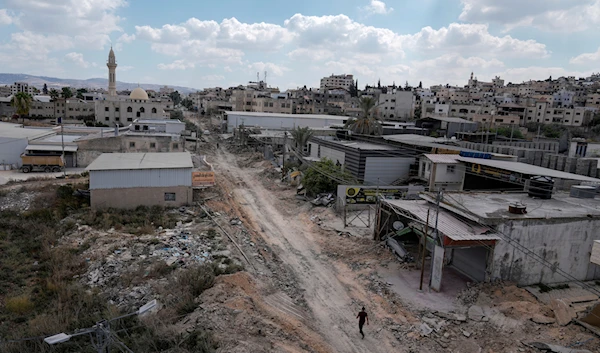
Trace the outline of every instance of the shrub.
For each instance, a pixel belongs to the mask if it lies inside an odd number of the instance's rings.
[[[33,303],[28,295],[22,295],[20,296],[14,297],[6,299],[5,305],[7,310],[12,313],[23,315],[29,312],[35,307]]]
[[[201,265],[196,267],[190,268],[184,271],[178,276],[177,285],[185,291],[189,292],[193,297],[197,297],[207,289],[211,288],[214,284],[215,276],[215,267],[211,265]]]

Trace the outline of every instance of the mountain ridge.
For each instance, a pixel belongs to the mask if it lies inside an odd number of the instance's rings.
[[[79,88],[88,88],[97,89],[102,88],[107,89],[108,85],[108,80],[104,78],[76,79],[63,79],[54,77],[23,74],[0,73],[0,85],[10,85],[16,82],[25,82],[41,90],[45,83],[49,89],[53,88],[60,89],[67,86],[78,89]],[[117,81],[117,90],[131,90],[139,86],[147,90],[153,90],[157,91],[165,85],[153,84],[148,84],[142,83],[140,84]],[[178,86],[173,86],[169,85],[168,87],[172,88],[182,93],[189,93],[196,92],[197,89],[188,87]]]

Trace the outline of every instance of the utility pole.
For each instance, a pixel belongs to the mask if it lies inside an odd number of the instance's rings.
[[[63,119],[59,117],[61,129],[61,138],[62,154],[61,159],[62,157],[63,165],[63,175],[66,179],[66,164],[64,146],[64,136]]]
[[[425,233],[423,239],[423,246],[421,262],[421,266],[420,283],[419,289],[420,293],[423,289],[422,286],[423,288],[424,271],[425,263],[427,240],[429,228],[429,221],[430,209],[428,209],[427,215],[427,219],[425,227]]]
[[[538,142],[540,138],[540,136],[541,124],[539,125],[538,125],[537,140]]]
[[[285,166],[286,156],[287,138],[287,131],[284,131],[283,144],[283,151],[282,170],[282,178],[285,178]]]
[[[443,190],[439,190],[438,193],[436,200],[436,208],[435,227],[435,231],[433,234],[434,244],[433,248],[432,265],[430,271],[430,279],[429,284],[431,287],[431,281],[433,277],[433,272],[434,268],[433,263],[433,259],[435,256],[435,246],[437,245],[439,236],[438,226],[439,212],[440,202],[443,196]]]
[[[514,124],[511,124],[511,129],[510,142],[512,142],[514,130]]]

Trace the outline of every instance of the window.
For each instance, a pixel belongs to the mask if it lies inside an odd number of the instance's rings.
[[[109,121],[109,117],[107,115],[105,118],[105,121]]]
[[[120,108],[119,107],[115,107],[115,112],[119,112],[120,110]]]
[[[127,121],[131,122],[129,121],[133,121],[133,118],[129,117],[128,116]]]
[[[131,148],[135,148],[135,142],[129,142],[129,147]]]
[[[157,113],[157,109],[156,108],[152,108],[151,112],[153,113],[151,114],[156,114]]]
[[[149,129],[148,125],[144,125],[143,128],[144,131],[148,131]]]
[[[172,149],[179,149],[179,147],[178,143],[173,143],[172,147],[174,148]]]
[[[109,111],[109,107],[105,107],[105,112],[108,112]]]
[[[156,148],[156,143],[152,142],[151,144],[150,142],[150,148]]]
[[[128,107],[127,110],[128,114],[129,113],[133,112],[132,107]]]
[[[115,117],[115,121],[120,121],[120,118],[119,117]]]
[[[138,131],[140,130],[140,126],[139,125],[135,125],[135,130]]]
[[[139,110],[139,112],[144,113],[145,111],[144,107],[141,107]]]
[[[141,113],[138,111],[136,114],[136,115],[138,118],[141,117]]]
[[[164,193],[164,200],[167,201],[176,201],[176,193]]]

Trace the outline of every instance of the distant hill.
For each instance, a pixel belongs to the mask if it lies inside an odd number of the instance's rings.
[[[64,79],[42,76],[36,76],[24,74],[18,74],[0,73],[0,85],[10,85],[16,82],[26,82],[31,85],[36,87],[41,90],[45,83],[49,88],[54,88],[59,89],[66,86],[77,88],[90,88],[97,89],[102,88],[107,89],[108,85],[108,80],[104,78],[93,78],[84,80],[72,79]],[[117,90],[132,90],[139,85],[136,83],[129,83],[117,81]],[[198,90],[193,88],[169,85],[169,87],[173,88],[181,93],[188,93],[195,92]],[[139,86],[147,90],[153,90],[157,91],[165,85],[149,84],[140,83]]]

